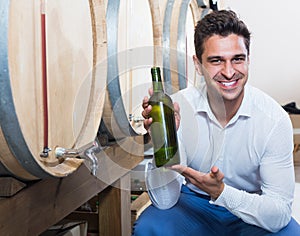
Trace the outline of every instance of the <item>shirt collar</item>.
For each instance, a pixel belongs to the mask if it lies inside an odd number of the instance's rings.
[[[199,88],[199,90],[200,98],[198,102],[197,100],[196,107],[196,112],[198,113],[200,112],[209,113],[210,109],[211,110],[208,102],[207,91],[207,87],[205,83]]]
[[[249,86],[246,84],[244,88],[244,97],[241,105],[236,114],[229,123],[230,124],[234,122],[241,116],[247,117],[251,117],[251,109],[252,111],[251,104],[251,93],[249,89]],[[207,87],[205,83],[199,88],[200,98],[196,106],[196,113],[205,113],[211,118],[209,119],[215,120],[215,117],[209,105],[207,94]]]
[[[241,105],[236,115],[239,116],[251,117],[252,105],[251,93],[249,89],[249,86],[246,84],[244,88],[244,97],[242,101]]]

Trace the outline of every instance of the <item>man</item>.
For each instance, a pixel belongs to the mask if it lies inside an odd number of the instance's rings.
[[[293,140],[292,126],[287,114],[276,101],[259,90],[247,84],[249,64],[250,33],[245,25],[236,15],[233,11],[222,10],[207,14],[197,25],[195,31],[195,44],[196,54],[193,58],[197,72],[204,76],[205,82],[200,88],[191,87],[180,91],[174,97],[176,112],[181,113],[175,117],[179,126],[178,133],[180,147],[181,165],[176,165],[167,170],[159,171],[163,168],[155,168],[147,174],[147,181],[149,193],[153,204],[144,211],[134,226],[134,235],[173,235],[230,235],[300,235],[300,228],[298,224],[291,216],[291,207],[294,193]],[[152,121],[148,116],[151,108],[148,104],[148,97],[143,102],[145,120],[143,125],[148,129]],[[185,178],[184,185],[181,177],[173,174],[167,174],[174,177],[159,186],[158,183],[168,171],[172,173],[181,173]],[[155,179],[159,174],[161,179]]]

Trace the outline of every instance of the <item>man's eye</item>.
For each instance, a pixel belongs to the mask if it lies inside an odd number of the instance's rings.
[[[238,57],[233,59],[233,63],[239,64],[244,62],[245,60],[245,58],[243,57]]]
[[[222,60],[221,62],[221,59],[214,59],[209,62],[213,64],[213,65],[217,65],[221,64]]]

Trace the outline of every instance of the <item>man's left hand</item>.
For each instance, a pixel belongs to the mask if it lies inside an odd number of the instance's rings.
[[[210,173],[205,173],[197,171],[189,167],[184,166],[180,165],[173,165],[170,169],[174,170],[180,173],[186,178],[190,181],[189,182],[193,184],[200,189],[205,192],[209,194],[213,200],[215,200],[219,197],[222,192],[224,188],[224,181],[223,183],[224,174],[220,171],[218,167],[214,166],[211,169]]]

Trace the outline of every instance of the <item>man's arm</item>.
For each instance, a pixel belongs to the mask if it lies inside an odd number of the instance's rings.
[[[247,223],[256,225],[275,233],[288,224],[291,218],[291,207],[293,199],[295,179],[294,175],[293,156],[292,152],[293,150],[293,132],[289,121],[283,118],[273,130],[267,141],[264,155],[261,159],[260,168],[259,170],[261,178],[261,194],[255,194],[236,189],[230,186],[225,185],[223,192],[214,202],[214,204],[226,207],[227,209]]]

